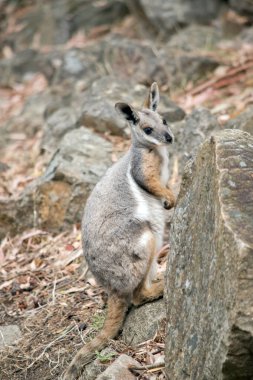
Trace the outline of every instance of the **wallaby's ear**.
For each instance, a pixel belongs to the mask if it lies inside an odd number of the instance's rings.
[[[156,111],[157,108],[159,103],[160,98],[159,94],[159,90],[158,86],[156,82],[153,82],[150,88],[149,93],[144,103],[144,107],[147,108],[151,109],[152,111]]]
[[[139,118],[137,113],[131,106],[126,103],[119,103],[121,102],[115,104],[115,106],[116,110],[122,115],[123,115],[126,120],[134,124],[134,125],[138,123],[139,122]]]

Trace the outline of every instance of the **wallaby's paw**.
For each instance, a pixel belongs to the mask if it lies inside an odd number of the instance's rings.
[[[169,210],[174,207],[175,203],[174,200],[170,201],[172,200],[168,201],[170,200],[164,200],[163,203],[163,207],[168,210]]]
[[[168,210],[174,207],[176,203],[176,200],[173,193],[168,189],[167,192],[167,196],[162,200],[163,202],[163,207]]]

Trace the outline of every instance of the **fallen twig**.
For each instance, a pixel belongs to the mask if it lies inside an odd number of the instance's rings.
[[[160,370],[166,367],[164,362],[158,362],[160,363],[149,364],[151,365],[135,366],[130,366],[129,369],[131,371],[148,371],[156,369],[158,370],[158,369]]]

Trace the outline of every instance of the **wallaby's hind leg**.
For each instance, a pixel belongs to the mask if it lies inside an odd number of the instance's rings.
[[[150,288],[146,287],[145,283],[142,283],[134,292],[132,302],[135,306],[141,305],[142,304],[153,300],[162,297],[164,288],[164,280],[163,278],[158,281],[153,283],[152,284]]]
[[[142,281],[134,291],[133,294],[132,303],[136,306],[153,300],[159,298],[163,295],[164,285],[164,278],[159,278],[157,282],[152,282],[155,277],[157,264],[156,249],[155,239],[152,233],[152,237],[149,242],[150,254],[148,266],[145,277]]]

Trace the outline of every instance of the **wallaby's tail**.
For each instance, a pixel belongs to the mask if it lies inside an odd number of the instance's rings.
[[[80,375],[84,366],[93,360],[96,354],[95,352],[101,350],[105,346],[109,339],[113,339],[118,333],[123,323],[128,306],[126,299],[120,298],[115,295],[111,295],[108,300],[108,309],[106,319],[103,327],[99,334],[79,351],[75,356],[66,371],[63,378],[65,380],[73,380],[77,379]]]

